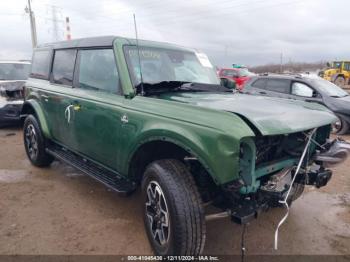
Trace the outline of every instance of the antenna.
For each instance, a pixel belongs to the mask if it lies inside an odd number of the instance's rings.
[[[140,73],[140,78],[141,84],[140,82],[141,90],[141,96],[144,96],[145,93],[144,92],[143,80],[142,71],[141,63],[140,52],[138,39],[137,26],[136,21],[136,17],[134,13],[133,15],[134,23],[136,39],[136,43],[138,56],[138,60]]]

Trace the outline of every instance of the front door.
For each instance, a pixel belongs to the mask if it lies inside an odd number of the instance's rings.
[[[112,48],[101,48],[97,49],[84,49],[78,51],[77,67],[75,71],[76,79],[74,85],[74,97],[71,101],[72,119],[72,135],[75,141],[74,150],[108,167],[118,170],[118,164],[117,160],[123,114],[122,107],[124,98],[121,94],[121,90],[114,52]]]
[[[303,83],[295,81],[292,83],[291,94],[294,99],[305,101],[308,102],[314,102],[318,103],[323,104],[323,100],[320,94],[319,94],[312,88],[304,83]]]

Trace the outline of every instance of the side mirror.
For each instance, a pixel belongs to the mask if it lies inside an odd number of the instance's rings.
[[[319,96],[317,92],[315,91],[313,91],[312,96],[314,98],[318,98]]]
[[[221,80],[220,82],[221,86],[225,87],[229,89],[234,89],[232,90],[236,89],[236,82],[230,79],[226,78],[222,78],[219,80]]]

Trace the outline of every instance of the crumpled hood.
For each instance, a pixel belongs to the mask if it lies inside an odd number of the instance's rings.
[[[191,104],[203,107],[226,111],[234,113],[246,119],[251,123],[264,135],[271,135],[284,134],[298,132],[330,124],[337,120],[335,115],[324,106],[313,103],[309,103],[300,101],[268,97],[252,96],[243,94],[217,93],[192,93],[185,92],[181,93],[169,93],[158,96],[159,98]]]

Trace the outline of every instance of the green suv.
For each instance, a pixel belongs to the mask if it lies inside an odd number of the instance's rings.
[[[170,44],[113,37],[97,37],[44,45],[34,50],[31,73],[25,87],[25,101],[22,112],[24,123],[24,144],[29,159],[33,165],[41,167],[49,166],[54,159],[64,161],[119,193],[127,196],[141,186],[146,233],[156,254],[199,255],[203,250],[206,232],[205,221],[228,216],[235,222],[245,224],[270,207],[284,205],[288,207],[302,192],[305,184],[320,187],[326,185],[332,173],[326,166],[342,162],[347,155],[348,146],[344,141],[329,141],[330,125],[337,118],[324,107],[315,104],[239,94],[221,85],[207,56],[194,50]],[[214,205],[216,211],[209,214],[206,209],[208,205]]]

